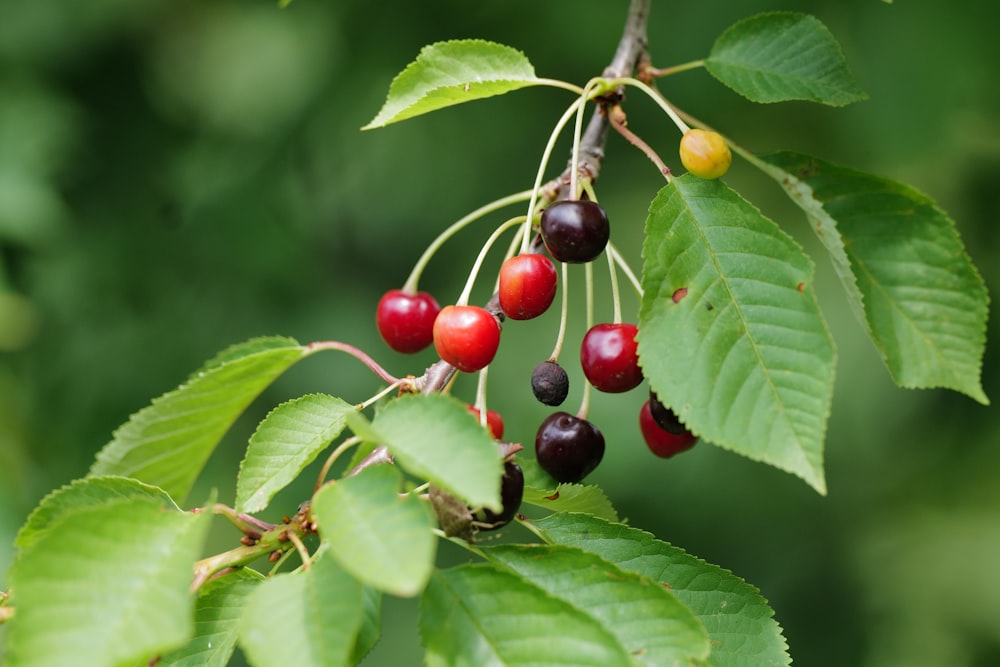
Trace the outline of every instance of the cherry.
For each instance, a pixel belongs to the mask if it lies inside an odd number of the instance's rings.
[[[416,353],[430,345],[433,339],[432,333],[434,322],[441,308],[431,295],[422,291],[415,293],[397,289],[385,292],[378,304],[376,314],[376,326],[383,340],[394,350],[404,353]]]
[[[649,402],[651,415],[657,424],[664,430],[675,435],[681,435],[688,432],[688,430],[678,417],[675,412],[661,403],[651,388]]]
[[[580,481],[596,468],[602,459],[605,448],[604,438],[600,431],[588,421],[564,412],[556,412],[544,420],[538,430],[535,443],[536,458],[540,466],[556,480],[562,483],[575,483]]]
[[[510,522],[519,510],[522,501],[524,488],[524,476],[520,467],[511,460],[504,463],[504,471],[501,484],[501,493],[502,511],[496,513],[484,508],[476,513],[477,527],[485,531],[497,529]]]
[[[673,433],[661,427],[655,419],[651,411],[650,401],[646,401],[640,410],[639,421],[640,428],[647,446],[654,455],[663,458],[668,458],[693,447],[697,441],[697,437],[686,429],[681,433]]]
[[[636,336],[637,330],[635,325],[626,323],[616,324],[605,323],[593,326],[585,335],[581,345],[581,364],[587,380],[598,390],[610,393],[619,393],[628,391],[640,384],[643,378],[638,363]]]
[[[477,306],[466,306],[448,305],[441,310],[433,324],[433,340],[436,351],[441,358],[461,371],[471,373],[485,368],[493,359],[498,349],[500,338],[500,326],[496,318],[485,309]]]
[[[499,440],[503,437],[504,431],[504,422],[500,414],[493,410],[487,409],[486,424],[492,436],[495,440]],[[481,418],[481,411],[471,404],[467,406],[468,411],[476,417],[478,422]]]
[[[509,258],[504,262],[499,273],[499,288],[498,293],[500,306],[506,316],[516,320],[525,320],[534,318],[545,312],[551,304],[556,293],[557,273],[552,261],[543,255],[534,253],[526,253]]]
[[[681,162],[690,173],[705,179],[715,179],[720,177],[728,171],[732,160],[731,152],[724,138],[716,132],[697,129],[690,129],[682,137],[679,150]]]
[[[556,260],[567,263],[584,263],[592,261],[605,249],[610,236],[609,222],[605,212],[597,203],[589,200],[564,200],[552,204],[543,211],[541,217],[541,232],[543,241],[549,252]]]
[[[562,404],[568,394],[569,380],[566,371],[556,362],[548,360],[540,363],[534,368],[531,378],[531,385],[532,391],[537,400],[546,405],[555,406]]]

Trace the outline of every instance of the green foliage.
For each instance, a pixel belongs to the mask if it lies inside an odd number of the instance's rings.
[[[554,512],[580,512],[592,515],[611,521],[618,521],[618,515],[609,499],[601,488],[593,485],[571,484],[562,483],[553,489],[541,489],[526,485],[522,502]]]
[[[866,95],[856,84],[838,43],[825,26],[813,16],[789,12],[773,12],[756,15],[738,22],[723,33],[714,44],[705,65],[709,72],[723,83],[754,102],[766,103],[793,100],[806,100],[834,106],[841,106],[864,99]]]
[[[363,582],[379,590],[402,596],[414,596],[423,589],[433,568],[437,542],[430,530],[433,524],[431,515],[425,503],[413,496],[399,496],[401,480],[398,470],[389,465],[375,465],[356,475],[327,486],[315,495],[312,510],[320,532],[332,555],[342,567]]]
[[[813,295],[813,266],[800,247],[772,222],[723,183],[685,175],[663,188],[650,207],[644,248],[643,301],[639,319],[639,352],[644,374],[662,402],[672,408],[691,430],[712,442],[799,475],[821,493],[825,492],[822,458],[823,442],[834,380],[834,347]]]
[[[378,114],[363,129],[372,129],[456,104],[497,95],[528,86],[542,84],[535,75],[534,68],[522,53],[510,47],[481,40],[455,40],[432,44],[423,48],[417,58],[392,81],[386,102]]]
[[[348,414],[356,411],[354,407],[337,398],[322,394],[312,394],[284,403],[273,410],[259,426],[249,442],[246,454],[241,464],[237,484],[236,507],[238,511],[254,513],[263,510],[274,495],[294,480],[305,467],[344,430]]]
[[[191,577],[191,563],[199,556],[210,516],[185,513],[151,495],[147,487],[125,480],[90,479],[70,486],[49,497],[38,510],[47,517],[47,526],[22,548],[9,574],[17,606],[17,620],[9,626],[7,659],[12,667],[43,664],[112,665],[134,663],[185,643],[193,632],[193,600],[188,593]]]
[[[161,488],[172,497],[184,498],[213,450],[234,421],[269,384],[303,356],[305,350],[290,338],[271,338],[252,341],[225,351],[177,389],[158,398],[149,406],[132,416],[129,421],[115,432],[114,439],[102,449],[90,471],[90,476],[118,475],[135,478]]]
[[[980,384],[982,358],[985,350],[988,296],[984,283],[968,255],[952,221],[930,198],[910,187],[894,181],[791,152],[782,152],[762,158],[764,171],[776,179],[810,219],[811,226],[826,247],[854,311],[865,326],[896,383],[905,388],[943,387],[959,391],[984,404],[989,402]]]

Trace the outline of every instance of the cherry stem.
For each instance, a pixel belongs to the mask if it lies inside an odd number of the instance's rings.
[[[592,262],[585,265],[586,290],[586,330],[589,331],[593,327],[594,295],[594,287],[593,266]],[[588,381],[583,382],[584,387],[580,407],[576,416],[580,419],[586,419],[589,413],[589,407],[591,391],[591,387]]]
[[[620,293],[614,257],[609,250],[606,254],[608,263],[610,280],[612,292],[613,308],[613,324],[620,324],[622,321],[622,314]]]
[[[484,205],[463,217],[444,230],[426,249],[413,268],[402,289],[408,293],[416,293],[419,279],[430,260],[445,242],[459,231],[473,222],[493,212],[513,204],[528,200],[533,196],[534,191],[524,191],[506,196]]]
[[[488,372],[488,366],[482,369],[479,373],[475,402],[475,406],[479,411],[479,419],[480,423],[484,428],[488,427],[486,400],[486,391]]]
[[[534,84],[546,85],[571,91],[579,95],[583,94],[584,90],[578,86],[569,82],[555,79],[543,78],[533,79]]]
[[[568,199],[575,200],[579,197],[578,185],[579,175],[579,161],[583,114],[586,102],[592,95],[593,91],[597,88],[599,80],[592,80],[585,86],[583,94],[581,96],[581,102],[577,107],[572,148],[572,153],[570,167],[570,177],[569,194]]]
[[[405,387],[412,388],[413,380],[409,379],[403,379],[389,385],[368,399],[358,406],[358,410],[365,410],[366,409],[387,395],[397,390],[401,387]]]
[[[319,474],[314,490],[314,495],[323,485],[332,466],[339,457],[347,450],[361,442],[361,437],[355,436],[347,439],[332,452],[324,464]]]
[[[628,129],[624,124],[611,118],[610,123],[612,128],[614,129],[633,145],[640,149],[654,164],[669,184],[671,178],[671,170],[654,150],[643,140]]]
[[[705,60],[701,59],[669,67],[663,68],[658,68],[648,67],[643,69],[641,74],[654,78],[659,78],[686,71],[699,68],[705,66]]]
[[[274,529],[276,525],[261,520],[244,513],[238,513],[235,509],[221,503],[215,503],[211,509],[212,513],[224,516],[228,519],[239,529],[245,533],[256,532],[261,531],[266,532]]]
[[[681,118],[678,113],[659,91],[639,80],[632,77],[622,77],[612,81],[615,83],[632,86],[642,91],[663,109],[682,133],[685,133],[691,129]]]
[[[487,254],[498,238],[511,227],[521,225],[523,221],[523,216],[518,216],[503,223],[492,233],[480,251],[478,255],[462,292],[455,305],[462,306],[467,305],[471,294],[472,288]]]
[[[311,343],[306,346],[308,350],[312,351],[327,350],[334,350],[344,352],[353,356],[367,366],[370,370],[387,383],[395,385],[405,382],[392,375],[376,362],[368,355],[355,346],[337,341],[320,341]]]
[[[644,292],[639,281],[628,264],[614,245],[609,242],[607,249],[610,255],[624,272],[634,288],[641,301]]]
[[[555,346],[549,360],[553,362],[557,362],[564,343],[568,317],[568,264],[561,262],[561,271],[562,275],[561,286],[561,306],[560,323]]]
[[[298,534],[294,532],[288,532],[287,537],[292,543],[299,554],[302,564],[302,569],[309,569],[312,563],[312,560],[308,551]]]

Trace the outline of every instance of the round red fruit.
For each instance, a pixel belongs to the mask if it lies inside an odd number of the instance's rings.
[[[619,393],[628,391],[639,385],[643,378],[638,362],[637,345],[635,339],[637,331],[636,325],[625,323],[615,324],[606,323],[593,326],[585,335],[581,347],[581,366],[588,381],[598,390],[610,393]]]
[[[506,316],[516,320],[525,320],[537,317],[546,311],[552,303],[556,292],[557,274],[554,264],[544,255],[533,253],[526,253],[512,257],[505,261],[500,270],[498,295],[501,308]]]
[[[433,328],[435,320],[441,308],[433,297],[426,292],[409,292],[397,289],[386,292],[379,301],[376,313],[376,326],[383,340],[394,350],[404,353],[416,353],[428,347],[433,339]]]
[[[659,426],[650,409],[650,402],[646,400],[641,409],[639,419],[640,430],[648,447],[653,454],[662,458],[668,458],[693,447],[697,441],[696,436],[689,431],[685,430],[680,433],[672,433]]]
[[[486,420],[486,424],[492,436],[495,440],[499,440],[503,437],[504,431],[504,423],[500,414],[493,410],[487,410]],[[468,411],[476,417],[478,422],[481,418],[481,411],[471,404],[467,406]]]
[[[500,336],[500,324],[493,315],[481,307],[449,305],[443,308],[438,315],[433,326],[433,340],[436,351],[443,360],[464,372],[475,372],[484,368],[493,360],[499,346]]]

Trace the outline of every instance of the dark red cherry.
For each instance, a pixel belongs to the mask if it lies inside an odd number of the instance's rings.
[[[556,362],[549,360],[540,363],[534,368],[531,378],[531,385],[532,391],[537,400],[546,405],[557,406],[561,404],[567,396],[569,387],[569,379],[565,370]]]
[[[544,255],[532,253],[526,253],[512,257],[505,261],[500,270],[498,294],[500,306],[506,316],[516,320],[525,320],[534,318],[545,312],[551,304],[556,293],[557,273],[552,261]]]
[[[521,468],[511,460],[504,463],[504,470],[501,485],[501,495],[502,509],[498,514],[485,508],[476,513],[479,530],[493,530],[499,528],[508,523],[514,518],[518,511],[522,502],[524,487],[524,477]]]
[[[414,293],[396,289],[386,292],[379,301],[376,313],[376,326],[383,340],[394,350],[404,353],[415,353],[429,346],[433,339],[433,324],[441,308],[430,294],[422,291]]]
[[[450,305],[443,308],[438,315],[433,326],[433,341],[438,355],[445,361],[464,372],[475,372],[484,368],[492,361],[498,349],[500,338],[500,326],[496,318],[485,309],[477,306],[462,306]]]
[[[680,420],[674,411],[662,404],[651,388],[649,402],[651,415],[658,425],[663,429],[675,435],[680,435],[688,432],[688,430]]]
[[[581,365],[588,381],[601,392],[618,393],[628,391],[639,385],[643,378],[638,362],[636,337],[637,329],[635,325],[626,323],[616,324],[605,323],[593,326],[585,335],[581,345]]]
[[[673,433],[662,428],[653,417],[650,408],[650,402],[646,401],[641,408],[639,419],[640,429],[647,445],[651,452],[660,458],[668,458],[691,448],[696,444],[697,440],[696,436],[685,429],[681,434]]]
[[[536,457],[539,465],[557,481],[563,483],[575,483],[580,481],[596,468],[603,458],[605,447],[604,437],[598,429],[588,421],[564,412],[556,412],[543,421],[537,432],[535,444]]]
[[[606,248],[610,235],[610,227],[605,211],[595,202],[588,200],[564,200],[552,204],[543,210],[541,217],[541,232],[543,241],[550,254],[559,261],[567,263],[584,263],[592,261]]]

